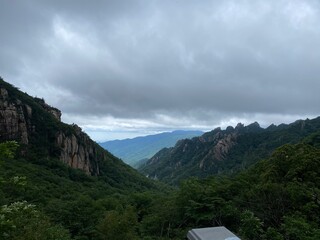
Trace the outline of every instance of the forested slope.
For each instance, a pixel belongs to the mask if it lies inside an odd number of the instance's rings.
[[[198,147],[209,146],[214,142],[217,149],[226,149],[224,143],[236,141],[229,151],[217,151],[215,158],[227,159],[227,156],[245,156],[248,164],[243,168],[232,169],[234,174],[220,174],[208,177],[200,175],[201,179],[190,177],[181,182],[178,188],[173,189],[154,181],[149,180],[95,144],[90,151],[82,140],[87,138],[76,128],[62,123],[49,111],[43,109],[43,101],[30,98],[10,86],[2,91],[1,113],[0,174],[0,239],[22,240],[71,240],[102,240],[106,239],[119,240],[154,240],[184,239],[189,229],[224,225],[245,240],[320,240],[320,144],[319,119],[299,121],[289,125],[272,126],[264,131],[256,124],[245,127],[240,125],[235,129],[229,128],[223,131],[219,129],[187,142],[191,147],[194,140]],[[64,131],[65,139],[70,138],[77,146],[81,146],[91,152],[87,158],[76,158],[80,162],[85,159],[90,160],[85,164],[76,165],[63,161],[67,157],[61,153],[70,151],[81,156],[82,152],[59,144],[57,137]],[[1,82],[1,89],[8,86]],[[181,155],[189,151],[187,146]],[[6,121],[8,114],[12,121]],[[100,159],[97,163],[89,162]],[[205,160],[203,167],[208,167]],[[177,144],[186,143],[185,140]]]
[[[298,144],[288,144],[279,148],[267,159],[259,161],[256,165],[233,176],[216,176],[203,179],[191,178],[182,182],[177,193],[162,202],[165,207],[160,208],[160,203],[153,208],[153,213],[146,217],[144,222],[148,222],[149,226],[159,225],[156,229],[149,227],[150,231],[158,235],[164,235],[163,231],[173,239],[181,239],[189,229],[194,228],[218,226],[226,226],[244,240],[320,240],[320,150],[314,146],[319,146],[320,134],[314,134]],[[157,207],[162,210],[156,212]]]
[[[148,179],[130,167],[95,143],[75,124],[69,125],[60,121],[61,111],[46,104],[43,99],[34,98],[20,91],[0,78],[0,161],[0,204],[1,208],[0,239],[56,239],[56,235],[49,237],[51,229],[59,228],[62,235],[67,238],[71,237],[75,239],[99,239],[101,234],[97,230],[98,223],[102,220],[108,210],[123,207],[130,195],[143,193],[147,191],[158,192],[169,189]],[[8,215],[6,211],[13,212],[13,215]],[[31,217],[30,226],[27,217]],[[26,213],[23,209],[29,209]],[[42,237],[36,238],[37,234]],[[22,227],[17,232],[18,227]]]
[[[234,128],[229,126],[225,131],[218,128],[199,137],[180,141],[173,147],[163,149],[153,156],[144,166],[140,167],[139,171],[148,176],[172,184],[177,184],[182,179],[186,179],[192,176],[201,177],[201,178],[219,174],[230,174],[244,170],[261,159],[269,157],[276,148],[288,143],[296,144],[305,137],[320,130],[320,117],[313,119],[299,120],[288,125],[282,124],[278,126],[272,125],[265,129],[260,127],[258,123],[254,123],[247,126],[239,124]]]

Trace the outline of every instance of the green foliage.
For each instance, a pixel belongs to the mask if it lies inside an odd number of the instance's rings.
[[[53,108],[47,105],[43,99],[32,97],[0,79],[0,87],[6,89],[8,94],[6,98],[7,103],[16,106],[19,112],[24,115],[28,132],[28,144],[21,144],[16,159],[13,153],[17,147],[14,142],[0,143],[0,157],[1,165],[0,178],[1,182],[0,189],[0,205],[9,205],[15,202],[27,201],[36,205],[38,210],[54,224],[61,225],[69,231],[73,239],[99,239],[96,227],[98,223],[103,217],[106,211],[116,210],[120,205],[123,210],[128,203],[127,195],[147,191],[168,191],[167,187],[149,180],[145,177],[119,160],[90,139],[75,125],[67,125],[57,120],[50,112]],[[70,168],[59,160],[63,146],[58,145],[57,137],[62,135],[67,137],[72,135],[81,147],[88,150],[90,164],[95,169],[99,169],[99,176],[88,176],[82,171]],[[7,134],[1,134],[0,141],[6,141]],[[19,134],[16,135],[17,141],[19,141]],[[98,173],[93,171],[93,175]]]
[[[56,159],[59,152],[54,141],[57,130],[62,131],[66,134],[74,134],[74,128],[56,122],[50,114],[44,113],[41,107],[41,99],[36,101],[0,80],[0,85],[9,89],[11,102],[18,98],[31,106],[33,110],[32,124],[37,124],[37,129],[31,136],[30,145],[20,147],[28,156],[13,157],[17,146],[14,142],[0,143],[0,180],[0,239],[50,239],[76,239],[80,240],[125,239],[165,240],[185,238],[187,231],[192,228],[218,226],[223,225],[245,239],[280,240],[311,240],[320,239],[320,156],[318,131],[319,127],[319,119],[297,122],[291,125],[271,128],[264,132],[258,129],[243,132],[241,139],[230,154],[228,160],[212,164],[205,173],[199,171],[192,163],[203,158],[212,147],[208,141],[218,130],[203,136],[207,141],[188,140],[177,145],[180,150],[175,152],[175,157],[184,168],[177,168],[176,162],[171,162],[166,148],[158,154],[167,161],[162,162],[164,168],[159,173],[161,177],[170,176],[171,180],[176,183],[180,180],[199,173],[200,179],[193,178],[182,182],[179,189],[172,189],[148,180],[141,175],[98,147],[94,148],[99,159],[104,159],[100,166],[101,176],[96,177],[88,176],[79,170],[71,169]],[[223,172],[227,169],[234,171],[257,161],[262,156],[269,157],[237,175],[203,178],[209,174]],[[287,142],[296,143],[306,136],[304,143],[294,145],[290,144],[282,146],[271,155],[271,151]]]
[[[145,235],[164,236],[174,239],[185,235],[188,229],[192,228],[217,226],[224,225],[244,239],[252,240],[257,239],[269,240],[298,239],[319,239],[320,209],[320,150],[309,145],[299,144],[295,145],[286,145],[280,148],[268,159],[260,162],[250,169],[232,177],[213,177],[205,179],[189,179],[182,182],[178,191],[172,198],[162,200],[162,205],[167,205],[174,216],[162,209],[145,215],[141,222],[141,227]],[[167,230],[170,225],[169,235],[162,234]],[[166,218],[171,220],[167,225]]]
[[[283,240],[284,238],[277,230],[271,227],[269,227],[266,231],[264,235],[263,234],[263,239],[268,240]]]
[[[251,211],[247,210],[241,214],[241,220],[239,232],[244,239],[253,240],[260,240],[263,232],[263,224],[259,218],[255,216],[254,215]]]
[[[137,224],[138,226],[136,210],[129,206],[121,212],[114,211],[108,211],[103,219],[100,223],[98,227],[99,230],[105,240],[114,240],[133,239],[131,240],[139,239],[137,233]]]
[[[18,144],[16,141],[8,141],[6,142],[0,143],[0,161],[4,161],[6,159],[11,159],[13,158],[16,151],[19,145]]]
[[[284,222],[281,227],[283,232],[284,232],[285,239],[292,240],[315,240],[320,239],[320,231],[319,227],[320,226],[315,223],[309,221],[304,217],[297,214],[296,215],[290,216],[285,216],[284,218]]]
[[[10,159],[6,159],[2,162],[0,176],[3,180],[0,186],[0,205],[9,205],[12,203],[24,201],[32,202],[37,213],[41,216],[40,220],[36,218],[30,219],[36,224],[41,223],[47,230],[43,229],[41,235],[51,234],[51,229],[57,229],[56,232],[70,232],[72,239],[92,239],[96,240],[103,239],[106,237],[97,230],[99,224],[107,213],[105,212],[119,212],[119,218],[127,216],[134,212],[138,222],[133,231],[126,233],[140,239],[141,235],[140,230],[140,223],[151,211],[155,199],[159,196],[153,191],[162,191],[169,192],[168,188],[148,181],[133,170],[131,178],[125,179],[128,175],[124,175],[128,168],[123,164],[119,164],[119,169],[108,176],[96,177],[92,177],[87,175],[81,171],[69,168],[59,161],[54,159],[35,159],[31,161],[21,158],[14,158]],[[16,232],[15,227],[11,232],[10,236],[16,235],[26,239],[29,235],[35,237],[28,232]],[[128,205],[130,205],[135,206],[129,211]],[[37,226],[31,224],[29,230]],[[142,192],[146,189],[150,189],[150,192]],[[13,151],[9,153],[13,157]],[[48,239],[44,237],[41,239]]]
[[[96,234],[95,229],[95,225],[96,225],[101,213],[105,210],[96,204],[92,199],[80,195],[77,199],[61,199],[51,200],[46,206],[46,211],[51,218],[55,220],[55,222],[61,224],[70,231],[72,236],[86,236],[89,238],[93,239]]]
[[[57,225],[51,224],[48,218],[36,209],[35,205],[30,204],[25,201],[21,202],[15,202],[9,205],[5,205],[1,207],[0,212],[0,233],[1,239],[20,240],[32,240],[36,239],[43,240],[66,240],[70,239],[68,232],[63,228]]]
[[[304,140],[308,144],[313,144],[314,147],[320,146],[320,136],[319,132],[320,126],[320,117],[311,120],[297,121],[288,125],[284,124],[263,129],[254,124],[245,127],[229,128],[225,130],[217,129],[204,134],[200,137],[196,137],[190,140],[184,140],[179,142],[172,148],[161,149],[152,159],[138,169],[143,173],[167,183],[174,185],[178,185],[180,181],[193,176],[201,178],[205,178],[214,175],[218,175],[225,174],[232,175],[248,168],[262,159],[269,158],[274,150],[285,144],[296,144]],[[225,150],[217,154],[215,152],[219,141],[223,143]],[[216,155],[220,156],[218,159]]]

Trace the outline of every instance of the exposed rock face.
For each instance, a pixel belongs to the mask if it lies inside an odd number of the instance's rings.
[[[218,174],[225,171],[227,164],[232,164],[237,161],[239,161],[234,153],[239,149],[239,142],[244,134],[250,134],[262,131],[258,123],[251,124],[245,127],[243,124],[239,123],[236,127],[229,126],[224,130],[217,128],[198,137],[178,141],[176,145],[172,148],[163,149],[146,162],[139,170],[152,178],[157,175],[159,179],[170,182],[177,182],[187,176],[197,176],[201,177],[210,175],[211,174]]]
[[[204,169],[206,165],[211,165],[213,160],[214,162],[215,160],[222,161],[228,156],[228,154],[232,148],[236,145],[236,142],[238,134],[235,132],[228,134],[220,132],[216,134],[214,138],[215,142],[211,149],[208,152],[204,158],[200,161],[199,165],[200,169]]]
[[[28,144],[28,124],[27,120],[32,114],[32,109],[28,105],[24,105],[18,100],[15,102],[8,102],[8,91],[4,88],[0,88],[0,140],[16,140],[24,144]]]
[[[45,141],[51,142],[45,146],[52,146],[60,152],[59,156],[61,161],[73,168],[80,169],[91,175],[98,175],[100,172],[98,163],[106,157],[103,153],[99,146],[92,141],[89,136],[82,132],[81,128],[76,125],[69,126],[64,123],[64,128],[68,129],[67,133],[63,130],[59,130],[58,124],[61,120],[61,111],[52,107],[45,103],[43,99],[28,97],[32,104],[32,106],[38,106],[37,111],[44,112],[39,115],[45,114],[44,111],[50,113],[49,118],[55,118],[50,120],[51,128],[57,129],[55,135],[55,140],[48,136]],[[0,84],[0,141],[15,140],[21,144],[27,146],[31,142],[30,140],[38,136],[49,135],[46,131],[53,131],[44,129],[38,130],[44,126],[37,125],[37,121],[34,116],[34,111],[31,106],[16,97],[11,96],[9,92],[18,91],[17,89],[8,91],[8,90]],[[32,134],[37,132],[39,135]],[[47,152],[51,152],[50,148]]]
[[[184,168],[195,156],[198,160],[197,164],[200,171],[206,171],[211,168],[215,165],[216,161],[221,161],[225,160],[228,156],[228,154],[231,150],[237,143],[237,138],[239,134],[238,130],[233,128],[226,131],[222,131],[221,128],[217,128],[212,131],[201,136],[193,139],[187,139],[178,141],[175,147],[161,150],[145,164],[147,165],[153,165],[158,163],[164,159],[175,159],[169,162],[170,167],[176,170]],[[241,125],[237,128],[240,129]]]
[[[226,156],[234,145],[236,144],[236,140],[237,134],[233,133],[234,134],[229,134],[224,137],[225,138],[220,139],[213,149],[213,152],[215,159],[220,160],[220,161],[225,159]]]
[[[57,134],[56,142],[58,146],[62,149],[60,159],[62,161],[71,167],[74,168],[80,169],[84,171],[88,174],[99,175],[99,166],[96,161],[95,157],[97,154],[97,149],[92,143],[91,139],[86,134],[81,131],[81,128],[76,125],[72,125],[76,131],[76,134],[71,134],[70,136],[66,136],[62,131]]]

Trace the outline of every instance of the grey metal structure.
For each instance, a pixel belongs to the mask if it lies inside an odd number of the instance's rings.
[[[187,236],[188,240],[240,240],[240,238],[239,238],[226,228],[224,227],[210,227],[208,228],[203,228],[193,229],[188,232]]]

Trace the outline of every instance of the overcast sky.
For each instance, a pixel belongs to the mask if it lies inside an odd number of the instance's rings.
[[[33,96],[43,97],[49,104],[62,110],[64,122],[78,124],[94,139],[100,141],[179,129],[192,129],[209,130],[219,126],[224,127],[242,122],[246,124],[256,121],[265,127],[271,124],[288,123],[300,118],[312,118],[319,115],[320,91],[320,1],[316,0],[218,0],[212,1],[200,0],[67,0],[30,0],[26,1],[10,0],[0,0],[0,77]]]

